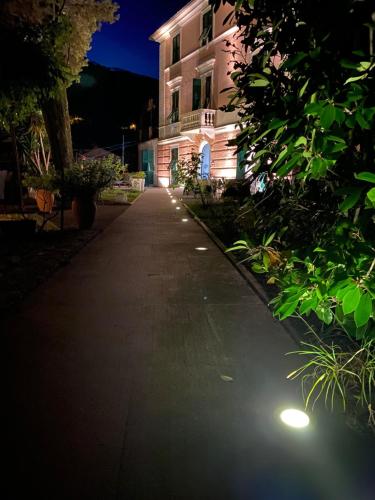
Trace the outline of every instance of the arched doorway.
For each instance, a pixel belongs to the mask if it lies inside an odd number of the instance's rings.
[[[202,179],[208,179],[210,175],[211,155],[211,148],[209,144],[205,143],[202,149],[201,154],[201,170],[200,174]]]

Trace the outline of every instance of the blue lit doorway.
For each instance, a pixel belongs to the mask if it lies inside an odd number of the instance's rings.
[[[202,151],[201,152],[201,170],[200,174],[202,179],[208,179],[210,175],[211,155],[211,148],[210,146],[207,142],[203,147]]]

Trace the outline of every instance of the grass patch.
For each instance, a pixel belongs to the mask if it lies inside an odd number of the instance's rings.
[[[125,204],[132,203],[136,199],[137,199],[141,192],[133,189],[126,190],[118,188],[108,188],[103,191],[100,195],[99,200],[104,203],[111,204]]]

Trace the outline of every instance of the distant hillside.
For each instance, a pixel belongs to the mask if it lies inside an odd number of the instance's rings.
[[[82,118],[82,120],[72,126],[74,149],[88,148],[94,145],[105,147],[121,143],[122,137],[121,126],[127,126],[132,122],[138,123],[143,109],[149,97],[157,100],[158,94],[158,81],[152,78],[140,75],[124,70],[107,68],[95,63],[90,62],[88,67],[83,70],[80,83],[72,86],[68,92],[70,111],[70,116]],[[125,140],[133,140],[137,138],[137,134],[130,132]]]

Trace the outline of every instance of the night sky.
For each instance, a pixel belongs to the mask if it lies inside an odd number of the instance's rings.
[[[92,49],[88,54],[89,59],[105,66],[129,70],[133,72],[158,78],[158,44],[149,40],[149,36],[162,24],[171,17],[190,0],[116,0],[120,7],[120,20],[112,25],[104,24],[102,30],[94,35]]]

